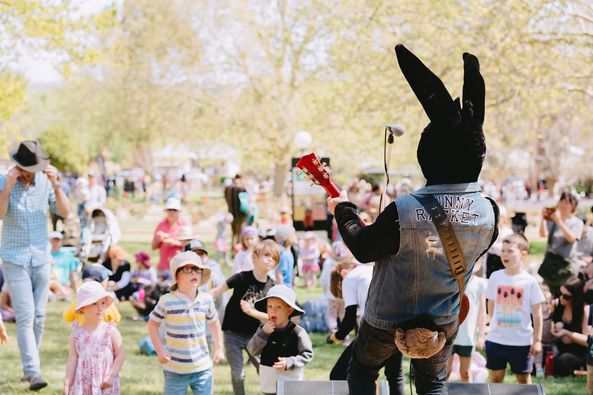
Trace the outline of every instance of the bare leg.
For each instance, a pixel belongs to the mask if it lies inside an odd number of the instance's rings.
[[[490,374],[489,381],[492,383],[502,383],[504,379],[505,375],[505,371],[506,370],[503,369],[499,370],[489,370],[489,376]]]
[[[531,376],[530,374],[517,374],[515,375],[518,383],[521,384],[530,384],[532,383]]]
[[[464,357],[460,356],[460,373],[461,381],[467,383],[471,382],[470,376],[469,372],[471,364],[471,357]]]

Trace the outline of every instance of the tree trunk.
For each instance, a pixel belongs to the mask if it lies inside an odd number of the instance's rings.
[[[274,181],[273,192],[275,197],[279,197],[283,195],[285,191],[285,186],[288,168],[287,164],[283,163],[276,163],[274,169]]]

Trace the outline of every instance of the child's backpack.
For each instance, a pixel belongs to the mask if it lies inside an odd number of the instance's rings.
[[[138,341],[138,343],[140,350],[140,354],[143,355],[149,355],[147,356],[157,355],[153,345],[149,336],[144,337]]]
[[[160,297],[164,294],[168,293],[169,285],[161,283],[156,283],[158,284],[153,284],[149,285],[144,288],[144,294],[145,292],[144,301],[145,307],[144,316],[148,316],[153,310],[156,306]]]
[[[326,316],[328,307],[327,299],[323,297],[306,301],[302,306],[305,312],[305,313],[302,317],[300,325],[308,332],[326,332],[330,329],[328,329],[325,316]]]

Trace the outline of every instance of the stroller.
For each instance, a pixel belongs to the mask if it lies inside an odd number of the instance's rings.
[[[121,236],[121,231],[117,220],[110,210],[102,206],[96,206],[90,210],[89,224],[88,229],[84,230],[80,243],[80,259],[86,263],[101,263],[106,257],[109,248],[112,244],[116,244],[119,240]]]

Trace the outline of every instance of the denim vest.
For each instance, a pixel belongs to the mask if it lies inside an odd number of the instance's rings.
[[[436,325],[446,325],[456,320],[459,309],[458,285],[452,274],[437,231],[426,211],[413,195],[404,195],[396,200],[399,217],[400,237],[400,248],[397,254],[380,259],[376,263],[365,311],[364,319],[375,328],[393,330],[404,322],[422,316],[431,318]],[[495,217],[491,202],[480,194],[480,187],[476,182],[462,184],[447,184],[427,186],[415,192],[416,195],[433,194],[444,208],[460,243],[467,269],[465,280],[467,286],[475,262],[489,246],[494,233]]]

